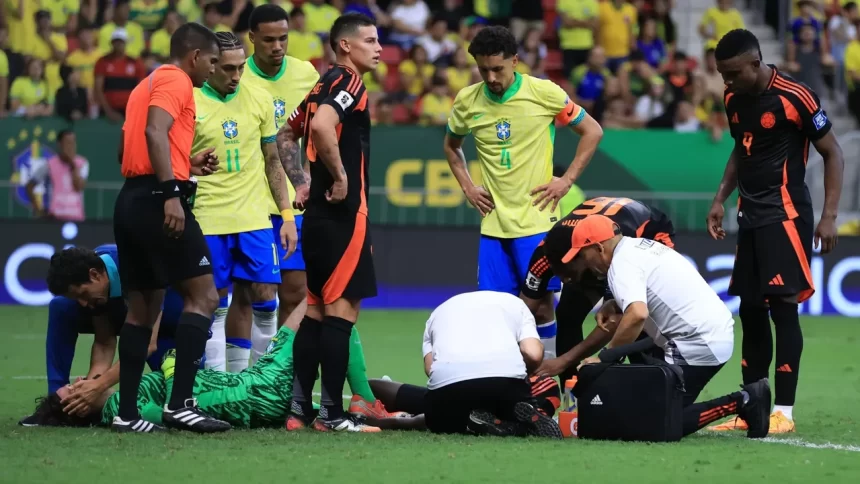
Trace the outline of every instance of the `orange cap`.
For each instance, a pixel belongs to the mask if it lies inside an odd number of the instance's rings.
[[[571,247],[561,259],[561,263],[568,263],[575,257],[582,248],[598,243],[604,242],[613,238],[616,234],[620,233],[617,225],[609,218],[603,215],[598,215],[590,215],[580,220],[573,228],[571,235],[570,243]]]

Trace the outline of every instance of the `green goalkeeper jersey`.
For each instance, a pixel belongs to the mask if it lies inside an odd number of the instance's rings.
[[[235,427],[246,428],[272,427],[283,425],[290,406],[293,376],[292,341],[294,337],[294,332],[285,326],[272,338],[266,353],[251,367],[237,374],[210,370],[199,370],[196,377],[193,392],[200,409],[213,417],[226,421]],[[137,400],[138,409],[143,419],[161,425],[162,410],[169,397],[173,382],[174,358],[166,358],[160,372],[148,373],[142,377]],[[102,423],[108,425],[119,412],[119,392],[108,398],[102,413]]]

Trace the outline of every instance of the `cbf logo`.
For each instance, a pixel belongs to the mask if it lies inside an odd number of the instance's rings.
[[[497,137],[502,141],[506,141],[510,138],[511,132],[511,126],[509,120],[505,119],[502,119],[497,122],[496,126],[497,132]]]
[[[37,125],[31,129],[22,128],[19,132],[10,134],[6,142],[6,148],[11,155],[12,173],[11,180],[15,187],[15,197],[17,202],[24,206],[29,208],[33,206],[32,201],[27,192],[27,186],[30,181],[32,173],[46,163],[48,159],[55,155],[54,150],[44,142],[54,142],[56,138],[56,132],[52,130],[45,131],[42,127]],[[48,200],[44,199],[46,192],[46,187],[40,181],[34,189],[34,195],[42,199],[42,206],[47,206]]]
[[[285,101],[282,99],[274,99],[274,105],[275,115],[276,119],[280,119],[286,116]]]
[[[278,339],[277,337],[273,337],[267,347],[266,350],[265,354],[269,355],[270,354],[272,353],[276,344]]]
[[[238,125],[236,121],[231,119],[228,119],[222,123],[222,127],[224,135],[227,139],[235,139],[238,135]]]

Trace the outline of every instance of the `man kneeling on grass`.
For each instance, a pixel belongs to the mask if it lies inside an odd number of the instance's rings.
[[[293,361],[292,344],[295,334],[284,325],[272,339],[266,352],[254,365],[239,373],[229,373],[212,370],[199,370],[195,379],[193,394],[201,411],[215,418],[228,422],[235,428],[262,428],[283,426],[287,416],[293,392]],[[75,390],[71,385],[40,399],[32,418],[40,426],[78,426],[109,425],[118,412],[120,394],[112,389],[105,390],[86,415],[71,415],[63,411],[62,400]],[[167,353],[159,371],[148,373],[142,377],[137,403],[143,424],[148,427],[145,432],[158,431],[164,404],[168,399],[172,388],[175,358],[172,351]],[[393,428],[398,426],[393,421],[405,417],[405,413],[382,413],[393,418],[376,419],[362,398],[357,398],[364,404],[356,404],[355,396],[349,412],[368,418],[368,423],[381,428]],[[354,374],[361,373],[366,386],[367,381],[363,364],[358,368],[352,359],[347,373]],[[374,397],[374,406],[384,408]]]

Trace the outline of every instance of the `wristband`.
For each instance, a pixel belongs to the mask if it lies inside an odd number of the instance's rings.
[[[295,221],[294,215],[292,209],[285,209],[280,212],[281,218],[285,221]]]
[[[181,196],[182,192],[179,186],[179,184],[176,179],[172,179],[159,183],[159,191],[162,197],[165,201],[172,198],[176,198]]]

